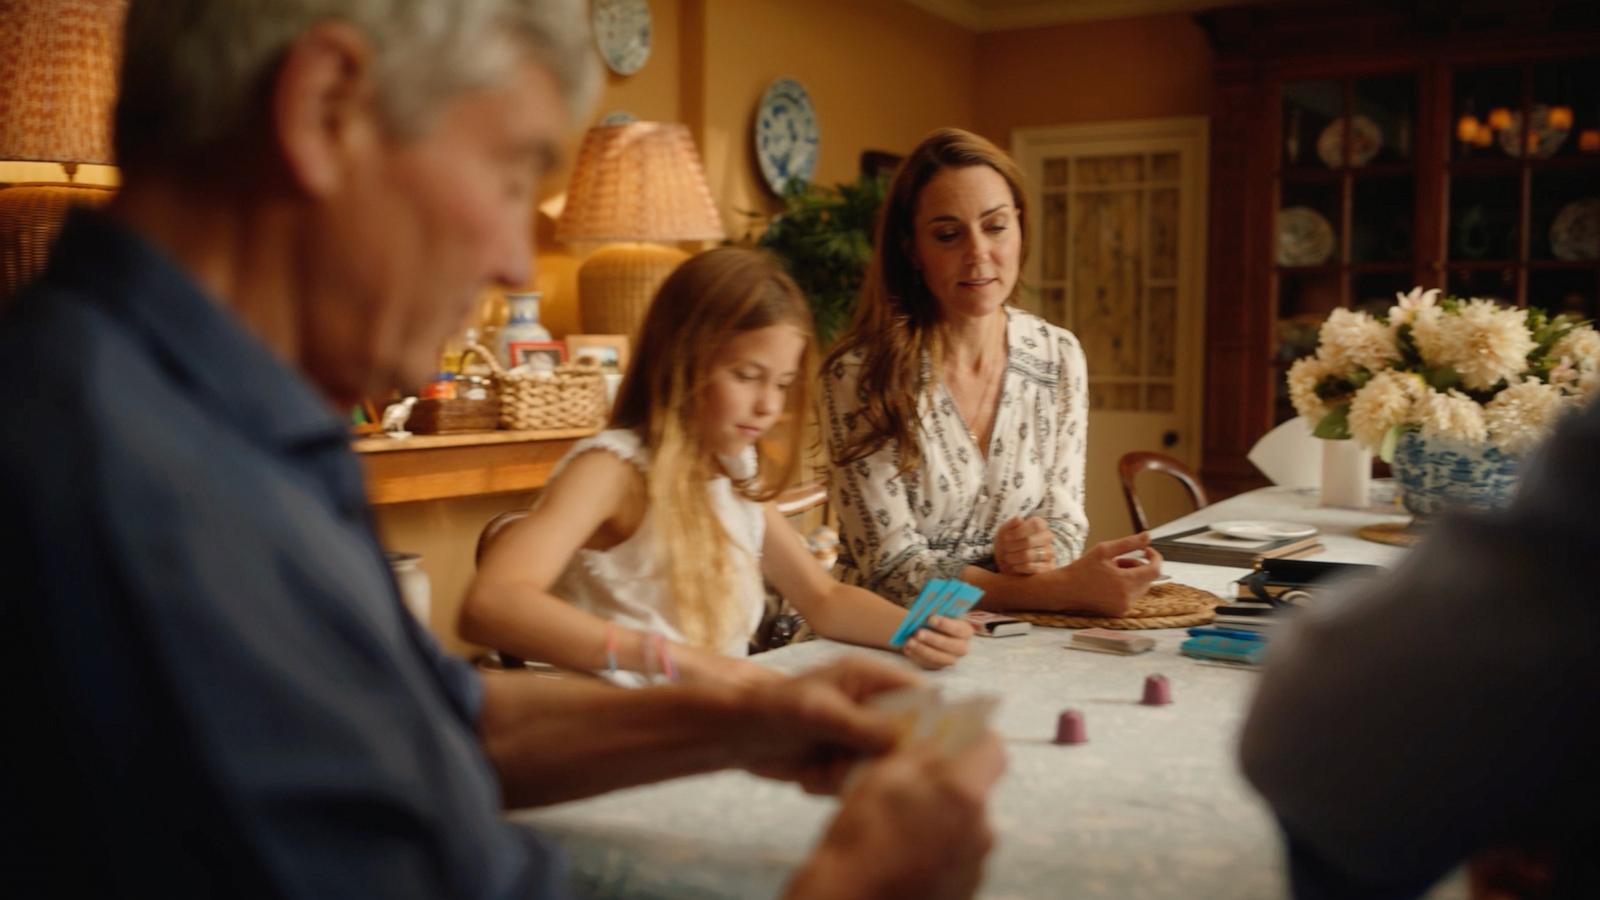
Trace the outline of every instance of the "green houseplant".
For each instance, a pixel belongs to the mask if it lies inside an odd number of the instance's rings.
[[[887,191],[886,178],[863,176],[857,183],[824,187],[792,180],[783,197],[784,209],[771,220],[757,244],[779,256],[806,296],[814,317],[820,344],[830,346],[850,320],[871,255],[876,218]]]

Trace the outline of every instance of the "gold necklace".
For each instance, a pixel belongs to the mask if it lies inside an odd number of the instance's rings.
[[[976,411],[979,416],[991,407],[992,398],[998,398],[998,389],[1003,380],[1005,368],[1001,366],[998,373],[989,379],[989,384],[985,385],[983,392],[980,396]],[[980,439],[978,433],[969,425],[967,432],[973,443],[982,452],[986,452],[986,446]],[[970,421],[976,421],[976,417],[970,420],[963,416],[964,424]],[[997,418],[997,410],[995,415],[989,423],[992,430],[993,418]]]

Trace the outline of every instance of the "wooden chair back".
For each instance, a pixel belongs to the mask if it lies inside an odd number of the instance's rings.
[[[1122,489],[1135,532],[1149,531],[1150,524],[1137,494],[1136,479],[1142,472],[1151,471],[1172,477],[1185,487],[1197,510],[1208,504],[1204,490],[1195,473],[1181,461],[1165,454],[1149,451],[1135,451],[1123,455],[1119,461],[1118,470]]]

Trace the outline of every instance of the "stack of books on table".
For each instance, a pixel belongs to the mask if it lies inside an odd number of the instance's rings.
[[[1152,546],[1168,561],[1245,568],[1251,568],[1259,559],[1301,557],[1320,552],[1323,548],[1316,534],[1297,538],[1255,539],[1238,538],[1213,531],[1207,525],[1153,539]]]
[[[1216,609],[1216,622],[1225,627],[1261,630],[1280,623],[1293,616],[1298,608],[1311,605],[1334,585],[1346,584],[1353,580],[1372,577],[1379,571],[1377,567],[1359,564],[1279,559],[1261,562],[1258,571],[1233,582],[1233,599]]]

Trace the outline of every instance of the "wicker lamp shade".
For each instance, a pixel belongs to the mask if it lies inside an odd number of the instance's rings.
[[[70,177],[80,163],[111,164],[111,125],[126,0],[0,0],[0,160],[63,163]],[[67,184],[23,184],[0,191],[0,304],[39,272],[69,206],[79,203],[101,205],[111,197],[110,188]]]
[[[579,269],[579,308],[585,332],[633,334],[660,283],[687,255],[675,249],[647,243],[723,239],[722,223],[688,127],[677,123],[634,122],[591,128],[585,136],[567,191],[567,203],[557,223],[556,236],[566,242],[601,242],[611,244],[590,256]]]
[[[126,0],[0,0],[0,160],[111,164],[111,122]]]
[[[620,242],[662,242],[721,239],[724,235],[720,217],[705,178],[703,167],[687,126],[679,123],[634,122],[626,124],[591,128],[585,135],[567,191],[567,202],[557,224],[557,236],[564,241]]]

